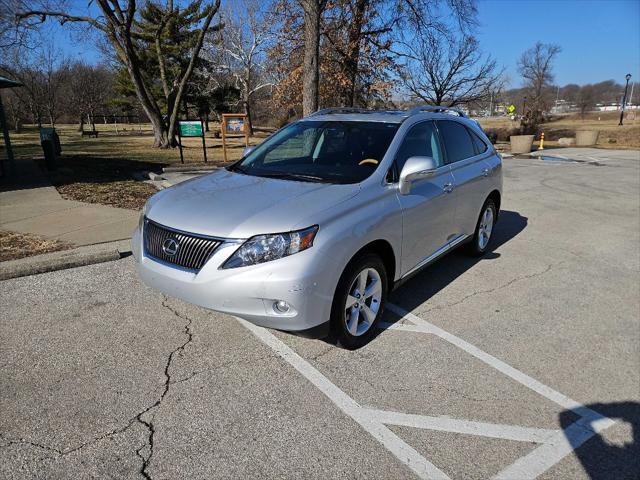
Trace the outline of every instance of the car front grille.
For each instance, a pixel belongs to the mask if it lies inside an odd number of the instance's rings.
[[[196,271],[201,269],[222,241],[202,236],[180,232],[158,224],[145,218],[144,227],[144,239],[146,254],[151,257],[173,265]]]

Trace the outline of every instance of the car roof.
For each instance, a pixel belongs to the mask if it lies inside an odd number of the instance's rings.
[[[369,110],[346,107],[327,108],[314,113],[302,119],[304,121],[351,121],[392,123],[399,124],[408,118],[419,115],[422,118],[447,118],[456,117],[460,119],[469,120],[465,113],[460,110],[450,107],[440,106],[422,105],[409,110]]]
[[[334,113],[324,114],[320,113],[309,116],[302,119],[304,121],[349,121],[372,122],[395,123],[400,123],[408,117],[406,110],[401,112],[381,111],[368,111],[370,112],[348,113]]]

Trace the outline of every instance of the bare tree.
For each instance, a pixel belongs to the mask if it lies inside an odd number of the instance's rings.
[[[403,85],[414,97],[436,105],[446,104],[452,106],[462,103],[476,103],[488,99],[491,93],[501,89],[503,81],[503,70],[498,69],[495,61],[490,56],[484,57],[480,51],[477,39],[468,35],[454,36],[437,32],[430,32],[417,36],[408,47],[407,59],[399,66],[399,77]]]
[[[45,84],[44,75],[38,60],[24,55],[20,48],[13,47],[6,50],[6,57],[0,65],[0,73],[18,81],[24,86],[15,90],[15,95],[25,107],[28,112],[31,121],[41,127],[46,113],[45,88]]]
[[[580,112],[581,118],[584,119],[587,111],[591,110],[595,105],[597,101],[596,92],[596,88],[594,88],[594,85],[588,84],[580,87],[577,93],[576,100],[576,104]]]
[[[23,0],[0,0],[0,49],[4,49],[17,46],[24,47],[30,46],[31,40],[32,29],[24,25],[17,24],[15,20],[15,16],[23,7]]]
[[[68,63],[61,53],[49,45],[39,58],[39,65],[41,69],[41,89],[42,101],[45,112],[49,119],[49,123],[54,127],[58,118],[62,113],[61,97],[63,92],[63,89],[69,77]]]
[[[219,9],[220,0],[210,1],[196,0],[189,6],[195,8],[202,19],[198,28],[192,31],[193,43],[188,61],[184,62],[184,66],[176,77],[167,107],[170,113],[168,123],[164,120],[161,106],[153,94],[152,81],[142,68],[140,46],[136,38],[136,24],[137,5],[136,0],[96,0],[95,2],[101,13],[96,14],[76,15],[49,5],[44,8],[27,8],[16,15],[19,20],[30,25],[43,22],[49,17],[57,18],[61,24],[72,22],[81,22],[89,25],[105,35],[114,50],[117,57],[126,67],[134,87],[138,99],[153,127],[155,139],[154,145],[160,147],[173,147],[178,117],[179,106],[194,69],[195,62],[199,55],[207,32],[211,29],[221,28],[222,24],[212,26],[212,22]],[[174,7],[173,0],[167,0],[166,8],[167,20],[164,25],[176,14],[178,7]],[[164,57],[161,52],[160,60]]]
[[[93,130],[95,131],[95,115],[104,107],[106,103],[112,95],[113,74],[109,71],[107,67],[100,65],[95,66],[86,64],[81,62],[77,62],[68,67],[70,80],[67,84],[68,91],[67,96],[70,100],[69,110],[79,119],[79,131],[83,132],[85,119],[90,122]]]
[[[529,99],[527,103],[532,111],[537,115],[542,115],[542,112],[548,109],[548,105],[544,97],[545,90],[553,81],[552,65],[555,58],[561,51],[561,47],[554,44],[545,44],[541,42],[537,42],[534,46],[523,53],[518,61],[518,69],[524,80],[525,85],[529,91]]]
[[[223,15],[225,27],[221,32],[219,42],[222,52],[222,61],[218,68],[231,74],[240,93],[240,100],[248,116],[250,131],[253,135],[252,108],[252,97],[261,90],[273,86],[274,82],[269,80],[265,72],[265,51],[270,46],[274,37],[271,31],[271,25],[270,14],[261,9],[260,4],[257,0],[244,0],[238,4],[236,11],[229,11]],[[218,45],[213,44],[214,51],[218,49]]]

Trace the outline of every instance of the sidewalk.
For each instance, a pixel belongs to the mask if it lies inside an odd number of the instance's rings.
[[[128,239],[137,224],[139,213],[135,211],[63,199],[44,174],[33,161],[29,160],[16,161],[16,171],[11,184],[5,180],[0,185],[0,229],[18,232],[35,234],[81,246]]]

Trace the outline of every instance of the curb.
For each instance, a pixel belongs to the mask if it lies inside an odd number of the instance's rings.
[[[54,271],[79,267],[121,259],[131,254],[130,239],[80,247],[68,250],[29,257],[0,263],[0,281],[15,278],[39,274]]]

